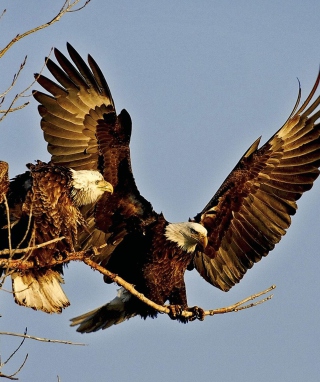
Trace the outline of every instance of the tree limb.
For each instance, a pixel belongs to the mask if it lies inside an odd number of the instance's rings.
[[[70,3],[70,0],[65,0],[64,4],[63,5],[58,13],[53,19],[48,22],[38,26],[25,32],[21,34],[17,34],[1,51],[0,49],[0,58],[3,57],[6,52],[17,42],[23,38],[31,34],[48,27],[53,24],[59,21],[63,15],[72,11],[73,12],[78,11],[84,8],[92,0],[87,0],[84,5],[76,9],[72,9],[81,1],[79,0],[74,0],[74,1]]]
[[[26,328],[26,331],[25,330],[24,334],[11,332],[1,332],[0,330],[0,335],[4,335],[11,336],[21,337],[25,340],[26,339],[30,339],[42,342],[57,343],[70,345],[85,346],[87,344],[74,342],[63,340],[49,339],[47,338],[39,337],[28,335],[26,334],[27,330]]]
[[[109,278],[114,282],[123,287],[140,300],[161,313],[170,314],[170,309],[166,306],[159,305],[146,297],[135,289],[133,285],[129,283],[119,276],[109,271],[105,268],[95,262],[91,259],[92,255],[97,255],[100,249],[106,245],[99,247],[94,247],[89,250],[70,253],[68,253],[64,258],[56,260],[54,259],[46,266],[50,267],[54,265],[65,263],[71,261],[81,261]],[[262,299],[247,305],[244,304],[270,292],[277,287],[273,285],[265,290],[245,298],[244,299],[226,307],[203,311],[205,316],[212,316],[217,314],[221,314],[238,311],[256,306],[265,302],[271,299],[274,295],[270,295]],[[33,262],[20,259],[21,260],[14,260],[11,259],[7,260],[0,260],[0,267],[11,269],[26,269],[35,267]],[[181,316],[190,317],[194,314],[189,311],[183,311]],[[24,248],[23,251],[27,251],[34,247]],[[48,243],[44,243],[40,245],[43,246]]]
[[[13,250],[14,255],[15,254],[25,253],[30,251],[44,247],[48,245],[62,240],[66,238],[63,236],[53,239],[41,244],[36,244],[36,245],[20,249],[13,249],[15,250],[5,249],[0,251],[0,255],[4,255],[11,254]],[[29,268],[34,267],[34,265],[31,261],[30,263],[29,261],[30,265],[26,267]],[[20,259],[22,260],[18,260],[17,262],[24,261],[24,259]],[[0,266],[2,266],[1,259],[0,261]],[[56,262],[54,259],[54,264],[56,264]],[[14,260],[11,261],[15,262]]]
[[[92,268],[97,270],[104,275],[108,276],[112,280],[119,285],[123,287],[127,290],[133,295],[148,305],[161,313],[169,314],[170,312],[169,308],[166,306],[159,305],[155,303],[136,290],[133,285],[129,283],[124,280],[118,275],[114,274],[98,264],[91,260],[90,258],[84,257],[82,261],[88,265]],[[243,306],[246,302],[251,301],[259,297],[268,293],[277,287],[273,284],[272,286],[263,291],[252,295],[234,304],[227,307],[220,308],[203,311],[205,316],[212,316],[218,314],[222,314],[231,312],[235,312],[252,307],[256,306],[271,299],[274,295],[270,295],[263,299],[251,304]],[[189,311],[183,311],[182,316],[186,317],[190,317],[194,314]]]

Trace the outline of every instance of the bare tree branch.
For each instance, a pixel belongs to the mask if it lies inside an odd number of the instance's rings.
[[[7,332],[1,332],[0,330],[0,335],[4,335],[11,336],[21,337],[25,340],[26,339],[30,339],[42,342],[57,343],[70,345],[85,346],[87,345],[83,343],[81,343],[73,342],[65,340],[47,339],[49,338],[38,337],[25,334],[27,333],[27,328],[23,334],[19,333]]]
[[[20,110],[29,104],[29,102],[26,102],[20,106],[14,107],[13,106],[17,101],[19,99],[23,97],[31,97],[32,94],[26,94],[29,89],[36,83],[38,78],[46,67],[46,64],[51,54],[52,50],[52,47],[50,51],[50,52],[46,59],[44,64],[41,69],[37,77],[31,82],[29,86],[16,95],[11,102],[8,108],[1,110],[0,108],[0,114],[4,114],[0,117],[0,122],[2,122],[5,117],[11,112],[16,112],[14,111]],[[5,96],[13,87],[15,85],[18,78],[25,65],[27,59],[27,55],[23,62],[20,66],[20,68],[18,72],[14,75],[14,78],[11,85],[0,95],[0,104],[4,104],[3,103],[5,99]]]
[[[81,10],[87,6],[91,0],[86,0],[82,6],[75,8],[76,6],[81,0],[74,0],[70,2],[70,0],[65,0],[61,8],[58,13],[53,19],[48,22],[38,26],[25,32],[21,34],[16,35],[4,48],[0,50],[0,60],[14,44],[23,38],[42,29],[46,28],[60,20],[66,13],[76,12]],[[18,106],[14,106],[18,100],[22,97],[30,97],[31,95],[26,95],[26,93],[35,82],[35,80],[25,89],[14,97],[7,108],[0,110],[0,114],[3,114],[0,118],[0,122],[10,113],[20,110],[27,106],[30,102],[25,102]],[[0,105],[3,105],[6,96],[12,89],[14,87],[21,72],[25,66],[27,57],[26,56],[23,62],[22,62],[18,71],[14,76],[11,84],[0,96]],[[4,10],[0,16],[0,20],[4,15],[6,10]]]
[[[4,9],[0,16],[0,21],[1,19],[4,15],[6,13],[6,9]]]
[[[12,380],[19,380],[15,376],[21,371],[27,361],[28,355],[27,353],[24,360],[22,363],[18,369],[18,370],[13,373],[13,374],[9,375],[3,374],[0,370],[0,377]],[[0,369],[2,369],[13,357],[16,354],[23,344],[25,340],[25,338],[23,338],[19,345],[7,359],[4,363],[0,362]],[[27,329],[26,329],[24,334],[26,334]]]
[[[123,287],[127,290],[133,295],[148,305],[161,313],[169,314],[171,312],[167,306],[162,306],[155,303],[136,290],[133,285],[129,283],[124,280],[118,275],[114,274],[98,264],[93,261],[88,257],[84,257],[82,261],[92,268],[97,270],[104,275],[108,276],[112,280],[119,285]],[[277,287],[273,284],[272,286],[263,291],[256,294],[250,296],[230,306],[226,307],[208,310],[204,311],[204,315],[206,316],[210,315],[211,316],[218,314],[222,314],[231,312],[235,312],[252,307],[256,306],[271,299],[274,295],[270,295],[263,299],[245,306],[243,306],[246,302],[251,301],[259,297],[268,293]],[[190,317],[194,314],[189,311],[183,311],[182,316],[186,317]]]
[[[56,238],[48,241],[44,243],[35,245],[36,246],[32,246],[25,248],[19,249],[15,249],[13,250],[14,254],[26,253],[27,252],[44,247],[48,245],[62,240],[66,238],[63,236]],[[10,254],[12,253],[12,249],[5,249],[0,251],[0,255],[5,255]],[[1,265],[1,259],[0,261],[0,267]],[[20,260],[24,261],[23,259]],[[30,268],[30,267],[31,266],[27,267]]]
[[[4,99],[4,98],[8,92],[12,89],[16,82],[19,76],[25,65],[27,60],[27,56],[26,55],[23,61],[20,65],[20,67],[17,73],[15,73],[11,84],[1,95],[0,93],[0,98],[2,98],[1,103],[3,103]],[[0,112],[2,112],[1,109]]]
[[[73,9],[68,12],[71,13],[79,11],[86,7],[87,5],[91,0],[87,0],[84,5],[76,9]]]
[[[77,343],[69,341],[64,340],[46,339],[48,338],[37,337],[29,335],[27,335],[27,328],[26,328],[23,334],[19,333],[5,332],[0,332],[0,335],[14,336],[18,337],[23,338],[19,345],[11,354],[6,360],[7,361],[3,362],[2,363],[0,359],[0,369],[1,369],[6,365],[9,363],[9,362],[19,350],[23,344],[25,340],[26,339],[30,339],[43,342],[56,343],[62,344],[73,345],[86,346],[86,344],[82,343]],[[24,359],[24,360],[20,366],[17,371],[10,375],[4,374],[0,371],[0,377],[12,380],[19,380],[15,376],[21,371],[27,361],[28,355],[27,353]]]
[[[71,3],[70,0],[65,0],[64,4],[63,5],[58,13],[53,19],[48,22],[38,26],[25,32],[21,34],[17,34],[1,51],[0,49],[0,58],[3,57],[6,52],[17,42],[23,38],[31,34],[48,27],[53,24],[57,22],[61,19],[63,15],[72,11],[78,11],[84,8],[92,0],[87,0],[85,4],[77,9],[72,9],[81,1],[79,0],[75,0]],[[4,13],[3,11],[2,15],[2,17]]]
[[[52,259],[51,263],[47,265],[49,267],[71,261],[81,261],[102,274],[107,276],[114,282],[123,287],[140,300],[161,313],[169,314],[170,312],[168,306],[159,305],[146,297],[135,289],[133,285],[127,282],[119,276],[109,271],[91,259],[92,255],[98,254],[100,249],[106,245],[99,247],[94,247],[89,250],[69,253],[62,259],[57,260]],[[277,287],[273,284],[272,286],[261,292],[252,295],[232,305],[225,307],[203,311],[205,316],[212,316],[218,314],[223,314],[231,312],[235,312],[256,306],[269,300],[274,296],[272,294],[251,304],[245,305],[244,304],[270,292]],[[0,260],[0,267],[11,269],[26,269],[35,267],[34,262],[22,260],[5,260]],[[185,317],[190,317],[194,314],[189,311],[183,311],[182,314]],[[24,251],[30,250],[30,248],[25,248]],[[46,243],[41,244],[45,245]]]

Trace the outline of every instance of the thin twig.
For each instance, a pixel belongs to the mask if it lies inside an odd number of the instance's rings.
[[[8,202],[6,195],[3,195],[4,203],[5,204],[7,220],[8,224],[7,228],[8,232],[8,243],[9,247],[8,252],[10,256],[10,258],[12,257],[12,253],[11,238],[11,233],[10,216],[10,212]]]
[[[4,118],[9,114],[7,113],[12,112],[23,109],[25,107],[29,104],[29,102],[25,102],[25,103],[15,108],[13,108],[13,106],[17,100],[21,97],[20,94],[16,94],[14,98],[11,102],[9,106],[6,110],[0,112],[3,113],[3,114],[0,119],[0,122],[4,120]]]
[[[70,13],[77,12],[81,10],[87,6],[87,4],[92,0],[87,0],[84,5],[78,8],[73,10],[69,10],[68,12]]]
[[[0,52],[0,60],[8,50],[17,42],[30,34],[34,33],[51,25],[60,20],[63,15],[70,12],[75,12],[80,10],[87,6],[91,0],[87,0],[84,5],[76,9],[73,8],[82,0],[75,0],[70,3],[70,0],[65,0],[61,8],[58,13],[53,19],[46,23],[32,29],[21,34],[16,35]],[[35,79],[28,87],[18,94],[15,95],[8,108],[0,110],[0,114],[3,114],[0,118],[0,122],[4,120],[9,113],[17,111],[22,109],[27,106],[30,102],[26,102],[18,106],[14,106],[17,101],[22,97],[30,97],[31,95],[27,95],[25,94],[35,82],[38,79]],[[15,84],[20,74],[24,67],[26,62],[26,57],[18,71],[15,75],[12,83],[0,96],[0,106],[4,103],[5,96],[10,92]],[[4,10],[0,17],[2,17],[6,10]]]
[[[14,249],[14,254],[24,253],[37,249],[48,246],[49,245],[56,242],[61,241],[66,238],[63,236],[56,238],[40,244],[36,244],[36,245],[25,248],[19,249]],[[0,251],[0,255],[4,255],[9,254],[11,253],[10,249],[5,249]]]
[[[4,9],[0,16],[0,21],[1,19],[4,15],[6,13],[6,9]]]
[[[3,335],[20,337],[28,339],[30,339],[42,342],[57,343],[70,345],[85,346],[87,344],[74,342],[63,340],[49,339],[47,338],[39,337],[28,335],[27,336],[26,331],[24,334],[11,332],[0,332],[0,335]]]
[[[0,58],[3,57],[6,52],[17,42],[23,38],[31,34],[48,27],[53,24],[59,21],[62,17],[64,15],[72,10],[80,1],[81,0],[74,0],[71,4],[69,0],[65,0],[64,4],[63,5],[58,13],[53,19],[48,22],[38,26],[25,32],[21,34],[17,34],[1,51],[0,49]],[[80,10],[86,6],[90,1],[87,1],[84,6],[79,8],[78,10]]]
[[[50,52],[45,61],[40,71],[33,81],[32,81],[28,87],[27,87],[14,97],[10,104],[8,108],[1,110],[0,109],[0,114],[4,114],[0,117],[0,122],[4,121],[3,120],[9,113],[17,111],[22,109],[27,106],[30,102],[26,102],[20,106],[14,107],[13,106],[17,101],[19,99],[25,97],[31,97],[32,94],[25,94],[37,81],[39,77],[42,73],[45,68],[53,49],[52,47],[50,51]],[[21,64],[19,72],[15,74],[14,78],[14,82],[12,84],[3,94],[7,94],[12,88],[16,83],[16,81],[21,71],[24,67],[25,63],[25,60],[23,64]],[[2,104],[4,100],[4,97],[2,97],[0,104]]]
[[[16,354],[23,344],[25,340],[25,339],[24,337],[19,345],[14,351],[7,359],[2,365],[3,365],[7,364],[14,355]],[[25,333],[23,334],[26,334],[26,330]]]
[[[273,294],[268,296],[261,300],[257,301],[257,302],[242,306],[246,303],[246,302],[254,300],[259,297],[268,293],[276,288],[276,287],[277,286],[273,285],[271,286],[265,290],[258,293],[252,295],[232,305],[227,307],[210,310],[205,311],[205,315],[211,315],[222,314],[230,312],[235,312],[246,309],[251,307],[256,306],[266,301],[270,300],[273,296]]]
[[[23,61],[20,65],[19,70],[15,73],[12,81],[10,86],[1,94],[0,95],[1,98],[3,98],[8,94],[15,84],[19,76],[26,64],[27,58],[27,56],[26,55]],[[0,113],[2,113],[5,111],[0,110]]]
[[[28,356],[28,354],[27,353],[24,360],[20,366],[17,371],[10,375],[2,374],[4,373],[0,372],[0,377],[12,380],[17,380],[19,379],[15,377],[22,369],[24,366],[27,360]]]
[[[9,375],[4,374],[0,372],[0,377],[5,378],[12,380],[17,380],[19,379],[14,377],[21,371],[27,361],[28,355],[27,353],[24,360],[18,369],[13,374]],[[16,354],[23,344],[25,340],[25,338],[23,338],[19,345],[7,359],[5,362],[1,363],[0,368],[1,368],[7,364],[13,357]],[[26,327],[24,334],[25,336],[27,332],[27,328]]]
[[[17,380],[19,379],[14,377],[21,371],[25,364],[28,358],[28,354],[26,354],[24,361],[22,363],[16,372],[15,372],[9,376],[5,376],[5,377],[10,379],[13,380]]]
[[[26,239],[31,229],[32,219],[33,208],[33,204],[35,197],[34,193],[32,196],[32,197],[30,209],[28,219],[28,224],[25,232],[23,237],[18,244],[14,251],[15,254],[17,249],[18,251],[19,249],[22,244]],[[29,248],[31,246],[31,242],[33,238],[33,236],[31,233],[28,245]],[[27,260],[27,258],[24,258],[20,260]]]

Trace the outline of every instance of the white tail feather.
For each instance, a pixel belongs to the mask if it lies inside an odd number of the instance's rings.
[[[70,305],[69,300],[62,289],[60,284],[64,282],[60,274],[56,271],[49,269],[43,271],[31,270],[24,273],[16,272],[12,273],[11,277],[12,279],[12,287],[16,303],[23,306],[29,307],[36,310],[41,310],[48,313],[61,313],[62,309]]]

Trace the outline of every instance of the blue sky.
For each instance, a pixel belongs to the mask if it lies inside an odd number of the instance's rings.
[[[6,89],[24,57],[28,54],[28,62],[12,95],[27,86],[41,67],[52,45],[66,53],[65,44],[67,40],[85,57],[89,52],[96,60],[107,78],[118,112],[125,107],[134,119],[131,149],[133,170],[138,187],[158,212],[162,211],[169,221],[184,221],[202,209],[252,142],[261,135],[263,143],[284,123],[293,108],[298,92],[297,76],[301,82],[303,98],[308,94],[315,80],[320,62],[320,1],[240,1],[235,2],[207,1],[192,2],[150,1],[117,1],[93,0],[83,11],[64,16],[60,22],[17,43],[0,61],[1,75],[0,92]],[[320,180],[299,202],[299,209],[287,234],[273,252],[247,273],[243,280],[228,293],[223,293],[205,282],[195,271],[186,275],[189,304],[209,309],[225,306],[273,284],[277,285],[274,298],[261,306],[241,312],[206,318],[205,322],[195,322],[184,325],[172,321],[165,315],[154,320],[135,318],[107,330],[83,336],[68,326],[70,318],[100,305],[114,297],[116,286],[103,284],[101,275],[82,264],[70,264],[65,271],[65,288],[72,305],[60,315],[53,316],[16,306],[10,293],[1,292],[1,331],[23,332],[26,325],[31,335],[87,343],[85,347],[50,344],[28,340],[3,372],[10,373],[29,354],[28,361],[19,375],[21,381],[57,381],[58,374],[62,382],[108,381],[155,382],[166,380],[190,382],[196,380],[281,382],[318,381],[320,372],[319,277]],[[10,163],[10,177],[25,171],[25,164],[37,159],[49,160],[39,121],[36,102],[31,99],[28,107],[7,117],[1,124],[0,157]],[[58,0],[54,6],[38,0],[6,0],[0,5],[8,10],[0,22],[2,48],[15,35],[51,19],[62,5]],[[3,360],[15,349],[20,339],[2,336],[0,352]]]

